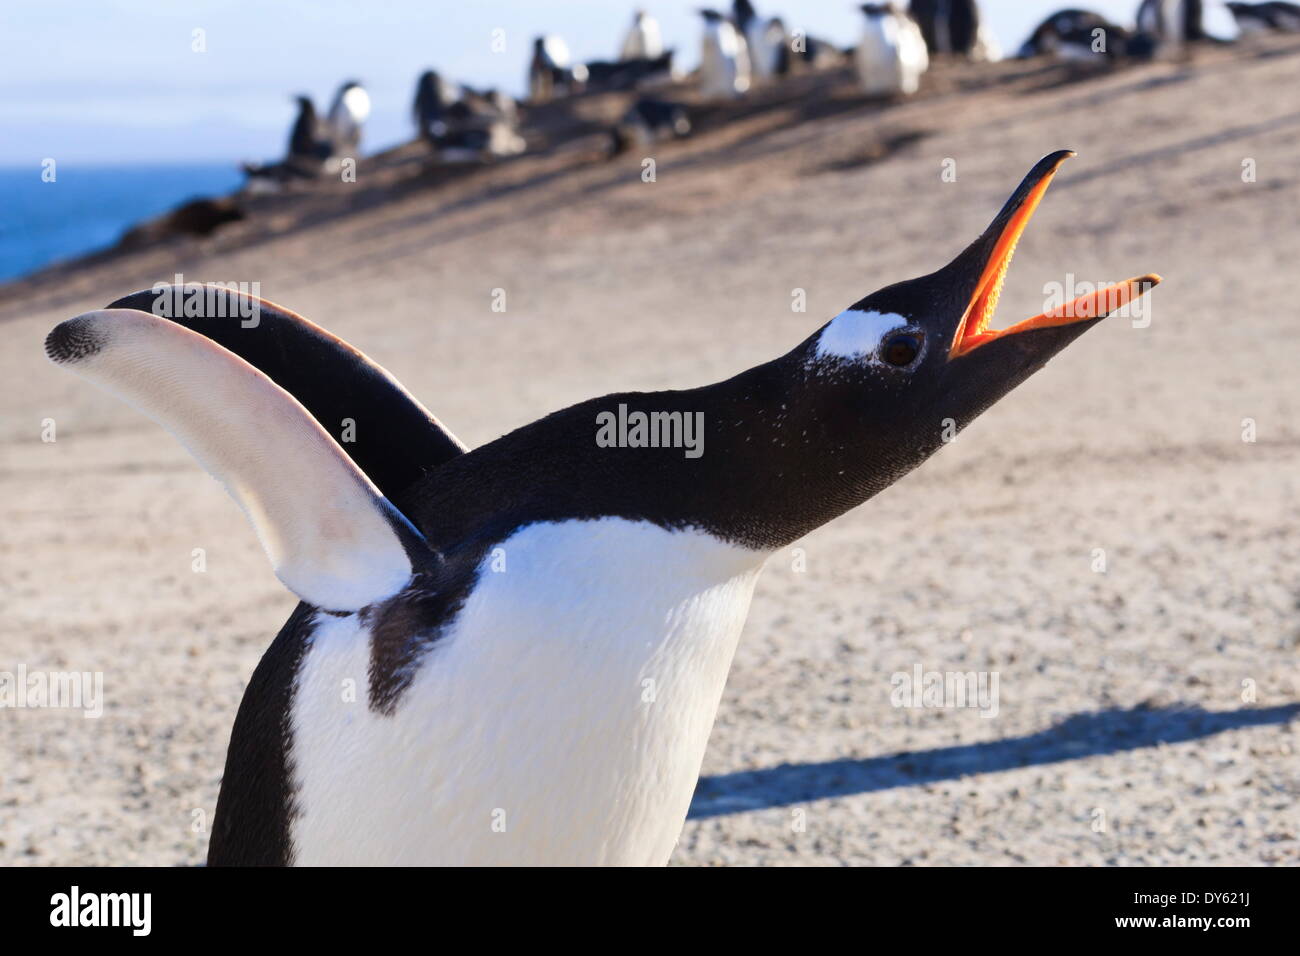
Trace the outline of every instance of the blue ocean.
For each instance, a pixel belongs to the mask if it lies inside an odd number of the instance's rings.
[[[234,163],[165,165],[93,166],[59,162],[54,182],[43,182],[41,166],[0,168],[0,281],[9,280],[56,261],[67,259],[111,245],[133,224],[159,214],[191,198],[225,194],[237,187],[243,178]]]

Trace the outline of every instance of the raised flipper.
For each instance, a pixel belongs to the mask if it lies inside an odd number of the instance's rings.
[[[280,580],[304,601],[326,610],[351,612],[402,591],[414,573],[436,559],[418,532],[294,397],[243,359],[194,331],[139,310],[112,309],[87,313],[57,325],[45,340],[48,357],[125,400],[171,431],[207,471],[219,480],[248,516]]]
[[[295,313],[267,301],[217,285],[161,285],[129,295],[110,303],[108,309],[135,309],[168,320],[203,335],[261,371],[304,406],[383,493],[400,508],[406,507],[401,494],[425,472],[461,454],[467,449],[387,371],[351,345]]]

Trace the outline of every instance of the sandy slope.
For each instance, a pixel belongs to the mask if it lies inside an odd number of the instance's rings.
[[[716,379],[782,352],[863,293],[941,265],[982,228],[1033,160],[1062,145],[1076,148],[1021,246],[999,312],[1005,322],[1040,310],[1044,283],[1163,273],[1150,328],[1103,323],[901,485],[802,542],[806,572],[781,553],[761,581],[676,863],[1275,863],[1300,861],[1297,754],[1300,404],[1294,287],[1300,159],[1300,47],[1283,41],[1062,85],[1059,73],[1004,64],[995,84],[959,94],[955,81],[918,101],[879,112],[847,95],[755,116],[657,153],[657,183],[642,183],[637,156],[602,165],[563,149],[381,203],[362,181],[231,234],[92,264],[0,291],[3,510],[0,668],[103,670],[108,709],[100,721],[57,711],[0,711],[0,863],[184,863],[203,857],[197,811],[212,812],[233,711],[256,660],[294,601],[276,582],[233,505],[163,431],[44,361],[40,340],[56,321],[182,271],[188,279],[259,281],[263,295],[301,311],[368,351],[473,445],[580,398],[617,389],[681,387]],[[889,676],[915,667],[999,673],[999,714],[891,707]],[[58,442],[39,441],[42,418],[57,420]],[[191,573],[191,549],[206,549],[207,573]],[[808,314],[791,313],[794,288],[807,290]],[[957,161],[957,182],[939,181],[944,159]],[[489,310],[495,288],[507,290],[507,312]],[[1256,420],[1258,441],[1241,441],[1242,419]],[[1094,548],[1106,549],[1107,572],[1091,571]],[[1246,158],[1256,160],[1257,182],[1240,178]]]

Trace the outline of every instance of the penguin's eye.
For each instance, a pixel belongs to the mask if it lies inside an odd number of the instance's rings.
[[[892,334],[883,341],[880,350],[880,356],[888,364],[899,367],[904,367],[912,364],[920,353],[923,339],[921,333],[907,332]]]

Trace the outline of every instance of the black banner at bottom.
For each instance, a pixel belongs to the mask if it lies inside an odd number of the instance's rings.
[[[1281,930],[1291,924],[1280,911],[1294,899],[1295,871],[1253,869],[924,869],[718,874],[603,872],[595,885],[590,871],[539,873],[516,870],[227,870],[189,869],[0,869],[0,907],[6,943],[74,935],[83,943],[95,937],[129,943],[148,939],[196,943],[324,940],[335,946],[352,936],[374,940],[374,932],[424,932],[453,918],[461,929],[513,930],[531,933],[610,941],[610,931],[654,938],[684,920],[692,937],[717,935],[728,942],[784,928],[804,936],[904,930],[918,940],[1011,939],[1028,930],[1041,940],[1137,937],[1181,942],[1194,935],[1228,944],[1257,929]]]

